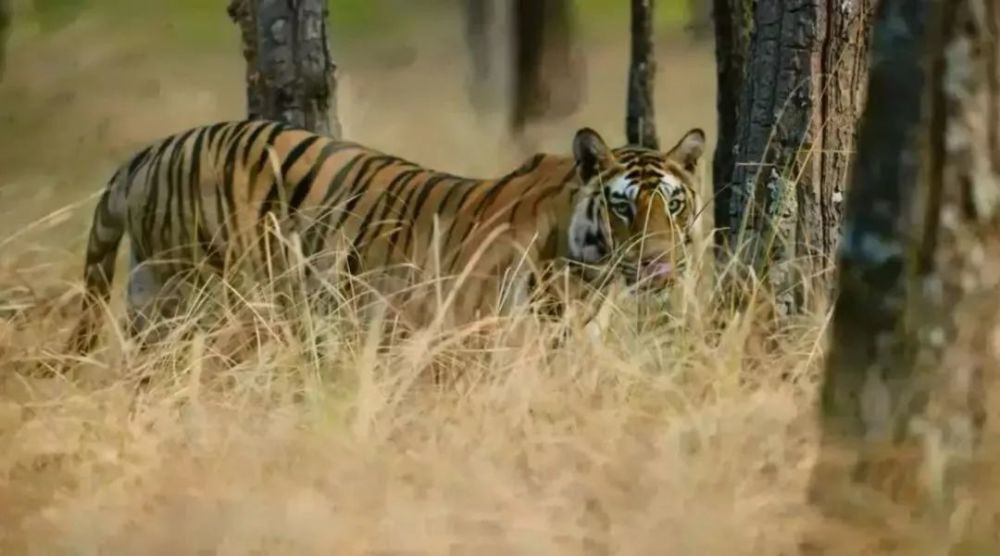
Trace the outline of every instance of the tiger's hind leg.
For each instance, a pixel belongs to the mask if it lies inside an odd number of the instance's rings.
[[[294,342],[310,363],[319,369],[332,359],[327,345],[333,340],[330,327],[339,304],[335,284],[329,282],[335,267],[330,256],[324,253],[307,256],[303,253],[302,245],[296,234],[289,234],[287,246],[270,237],[268,265],[265,271],[280,328],[288,335],[287,340]]]
[[[144,352],[156,345],[161,345],[171,332],[184,306],[184,286],[181,274],[167,264],[158,264],[140,257],[133,247],[129,257],[129,271],[126,298],[127,337],[137,343],[140,352]]]

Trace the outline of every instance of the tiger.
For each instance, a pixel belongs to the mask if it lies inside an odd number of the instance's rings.
[[[668,151],[626,145],[612,149],[594,129],[582,126],[574,134],[570,154],[535,153],[510,172],[491,179],[464,177],[435,170],[356,142],[331,138],[279,121],[253,119],[212,123],[170,135],[132,154],[113,174],[94,208],[83,268],[84,296],[68,349],[82,355],[96,346],[104,304],[109,302],[120,241],[129,236],[128,276],[125,298],[129,337],[139,337],[156,320],[177,316],[182,284],[237,269],[258,280],[272,275],[276,253],[289,253],[288,242],[274,242],[271,230],[298,239],[298,253],[307,263],[306,282],[338,277],[371,276],[372,290],[400,298],[399,311],[416,326],[427,325],[430,299],[447,289],[455,322],[467,322],[487,311],[553,294],[546,280],[562,271],[581,284],[597,284],[610,276],[647,289],[667,289],[684,265],[683,248],[690,243],[697,209],[697,167],[705,148],[705,134],[699,127],[690,130]],[[424,290],[407,288],[432,276],[447,278]],[[498,283],[510,284],[511,295],[502,295]]]

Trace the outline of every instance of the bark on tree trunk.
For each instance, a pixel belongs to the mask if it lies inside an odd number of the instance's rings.
[[[626,135],[628,143],[655,149],[659,149],[659,142],[657,137],[654,105],[653,101],[656,71],[653,40],[653,22],[654,0],[631,0],[631,58],[627,100]]]
[[[244,56],[247,63],[247,97],[249,118],[264,118],[285,121],[329,136],[340,137],[341,130],[336,114],[336,68],[330,52],[326,22],[327,8],[324,0],[232,0],[229,6],[229,15],[240,25]]]
[[[805,300],[804,278],[829,265],[839,224],[839,205],[861,100],[856,91],[864,86],[864,66],[867,59],[868,28],[875,0],[854,0],[846,2],[815,2],[803,0],[756,1],[748,59],[738,112],[734,148],[734,165],[729,183],[728,235],[729,245],[743,251],[744,259],[775,293],[778,315],[799,312]]]
[[[821,108],[818,122],[821,127],[822,144],[814,151],[815,181],[811,190],[800,189],[801,207],[799,224],[802,236],[799,255],[816,254],[819,264],[826,266],[833,262],[840,233],[845,186],[850,182],[849,170],[857,134],[857,126],[864,104],[864,94],[867,82],[871,25],[875,4],[873,0],[834,2],[834,6],[827,12],[827,37],[822,51]]]
[[[811,498],[831,519],[889,539],[865,537],[871,543],[915,544],[925,551],[943,553],[959,544],[982,554],[1000,552],[992,515],[980,523],[956,519],[960,495],[975,498],[974,458],[984,420],[984,373],[1000,367],[996,344],[1000,323],[1000,125],[1000,8],[996,3],[971,0],[881,0],[867,105],[847,209],[844,240],[840,250],[840,294],[834,312],[834,334],[821,396],[822,443],[812,479]],[[927,521],[910,530],[926,532],[918,539],[887,525],[896,520],[887,501]],[[928,118],[921,130],[921,111],[925,106]]]
[[[744,82],[749,45],[753,22],[752,17],[755,0],[713,0],[715,39],[715,50],[717,66],[717,105],[718,123],[716,148],[713,159],[713,189],[715,240],[717,248],[717,260],[724,263],[731,208],[731,183],[735,162],[735,151],[737,127],[739,116],[738,109]]]

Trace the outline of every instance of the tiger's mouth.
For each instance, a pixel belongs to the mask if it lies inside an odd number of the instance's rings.
[[[650,263],[645,263],[639,267],[639,274],[641,278],[660,279],[666,279],[672,277],[674,268],[672,264],[668,262],[648,262]]]
[[[642,290],[654,290],[666,288],[674,282],[678,268],[670,262],[653,259],[627,265],[624,273],[628,287],[637,286]]]

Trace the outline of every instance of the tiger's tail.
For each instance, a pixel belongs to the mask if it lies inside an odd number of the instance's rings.
[[[77,355],[83,355],[93,349],[99,336],[103,306],[109,301],[111,287],[113,282],[118,249],[125,232],[126,217],[125,210],[125,181],[126,171],[120,170],[112,178],[96,206],[89,235],[84,268],[85,289],[82,301],[80,317],[70,337],[69,348],[70,352]]]

